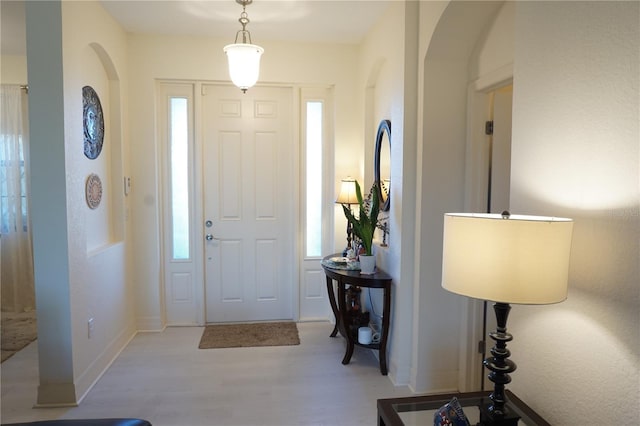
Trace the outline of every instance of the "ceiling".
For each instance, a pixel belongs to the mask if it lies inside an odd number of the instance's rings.
[[[250,22],[247,27],[251,34],[253,43],[260,44],[261,40],[344,43],[359,43],[372,25],[380,19],[391,2],[400,0],[255,0],[246,9]],[[99,0],[103,6],[126,31],[135,33],[203,36],[228,38],[231,44],[241,26],[238,20],[243,7],[233,0]],[[24,0],[2,0],[0,4],[2,54],[24,54],[26,50],[24,30]]]

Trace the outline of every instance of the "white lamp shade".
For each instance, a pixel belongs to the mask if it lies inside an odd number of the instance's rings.
[[[357,204],[358,202],[356,192],[355,180],[350,178],[342,179],[340,192],[337,199],[336,198],[336,203],[345,204]]]
[[[573,223],[571,219],[533,216],[511,215],[507,220],[498,214],[475,214],[447,213],[444,218],[442,287],[452,292],[474,298],[496,302],[520,304],[545,304],[562,302],[567,296],[569,261]]]
[[[230,77],[233,83],[242,90],[246,90],[256,84],[259,76],[260,64],[260,58],[264,51],[262,47],[256,45],[244,43],[237,43],[225,46],[223,50],[227,54]]]

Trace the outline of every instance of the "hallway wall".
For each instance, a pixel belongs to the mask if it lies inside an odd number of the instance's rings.
[[[640,262],[640,49],[640,3],[636,2],[518,2],[516,12],[511,209],[523,213],[572,217],[574,222],[568,298],[564,303],[547,306],[513,306],[509,327],[515,338],[510,345],[513,359],[518,365],[511,388],[552,424],[640,424]]]
[[[134,334],[132,286],[128,278],[129,256],[125,208],[121,185],[126,153],[122,109],[127,95],[119,89],[126,86],[125,34],[97,2],[26,2],[27,52],[30,108],[32,215],[36,286],[40,385],[38,389],[38,405],[76,404]],[[86,85],[93,86],[100,95],[105,119],[105,140],[102,153],[95,161],[84,156],[82,87]],[[89,209],[85,198],[85,183],[89,173],[100,173],[103,187],[103,199],[97,209]],[[90,334],[88,323],[92,317],[94,323]]]
[[[506,33],[513,32],[514,85],[511,207],[517,213],[573,217],[575,221],[568,300],[552,306],[514,306],[508,323],[515,340],[508,345],[518,366],[509,387],[552,424],[606,424],[614,417],[618,423],[631,425],[640,422],[637,411],[640,356],[640,294],[637,287],[640,280],[640,206],[639,55],[640,12],[638,2],[515,2],[514,22],[500,21]],[[419,148],[422,176],[418,184],[421,192],[419,277],[416,344],[416,389],[430,392],[443,390],[443,385],[456,386],[438,376],[445,370],[454,375],[461,366],[454,361],[460,353],[458,324],[469,320],[463,314],[461,297],[444,293],[440,286],[440,252],[442,213],[463,207],[464,123],[467,81],[502,61],[499,57],[488,55],[466,74],[465,50],[469,45],[437,42],[466,39],[473,42],[471,26],[461,25],[466,16],[479,20],[480,2],[451,2],[430,39],[432,15],[421,13],[425,57],[423,106]],[[466,29],[465,37],[459,37],[461,26]]]

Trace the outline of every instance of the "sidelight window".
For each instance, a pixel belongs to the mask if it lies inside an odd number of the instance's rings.
[[[180,260],[190,259],[189,198],[189,139],[188,116],[188,102],[186,98],[175,97],[170,99],[170,130],[169,134],[170,140],[170,183],[171,205],[172,247],[173,259]]]
[[[306,101],[306,108],[306,192],[306,257],[313,257],[320,256],[322,252],[322,178],[323,124],[323,101]]]

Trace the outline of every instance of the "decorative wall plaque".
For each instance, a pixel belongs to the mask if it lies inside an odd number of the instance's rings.
[[[99,205],[101,201],[102,195],[102,184],[100,179],[98,175],[94,174],[90,174],[86,181],[86,201],[88,206],[92,209],[96,209]]]
[[[84,140],[84,155],[90,159],[96,159],[99,155],[102,149],[104,136],[104,121],[103,112],[100,100],[97,94],[91,86],[84,86],[82,90],[83,96],[83,118]]]

